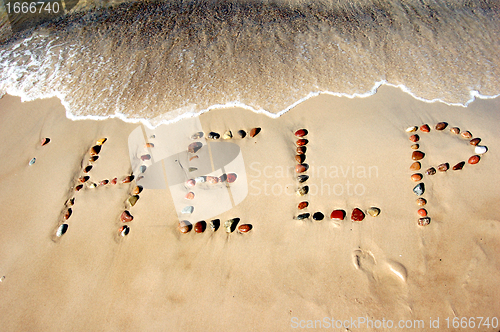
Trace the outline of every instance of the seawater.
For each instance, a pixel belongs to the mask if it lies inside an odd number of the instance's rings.
[[[9,34],[9,26],[5,21],[0,30],[0,36],[4,36],[0,51],[0,92],[20,96],[25,100],[55,96],[61,99],[70,118],[103,118],[117,116],[127,121],[143,121],[153,126],[192,116],[216,107],[241,106],[276,117],[308,98],[322,92],[353,97],[372,95],[381,84],[395,85],[423,100],[465,105],[476,97],[497,96],[500,92],[500,6],[497,1],[410,1],[334,1],[141,1],[114,3],[86,1],[60,17],[27,30]]]

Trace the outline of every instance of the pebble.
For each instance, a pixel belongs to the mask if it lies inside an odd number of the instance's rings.
[[[220,135],[218,133],[214,132],[210,132],[208,136],[209,139],[219,139],[220,137]]]
[[[427,202],[426,199],[422,198],[418,198],[416,201],[417,205],[420,206],[425,206]]]
[[[344,210],[339,210],[341,209],[332,211],[331,215],[330,216],[331,219],[340,220],[344,220],[346,214]]]
[[[418,173],[414,173],[416,174],[411,175],[411,180],[415,182],[417,182],[421,180],[422,178],[422,174]]]
[[[80,191],[83,187],[83,186],[81,183],[79,186],[78,184],[75,188],[75,191]]]
[[[196,155],[191,157],[190,156],[189,161],[193,161],[191,160],[196,159],[200,158]]]
[[[412,146],[411,144],[411,149],[416,150],[419,148],[419,144],[413,144]]]
[[[304,162],[306,158],[304,154],[299,154],[295,156],[295,160],[300,164]]]
[[[308,141],[307,139],[300,139],[296,141],[296,145],[298,146],[302,146],[307,145]]]
[[[470,139],[472,138],[472,134],[468,131],[464,131],[466,132],[462,132],[461,135],[463,138]]]
[[[428,217],[422,217],[424,218],[419,218],[418,223],[419,226],[426,226],[430,224],[431,219]]]
[[[238,131],[238,135],[241,139],[242,138],[246,137],[246,132],[244,130],[240,130]]]
[[[202,132],[198,132],[194,133],[191,137],[191,139],[194,139],[192,140],[202,138],[204,135],[204,133]]]
[[[74,196],[73,198],[69,199],[65,202],[65,205],[69,207],[74,205],[75,201],[75,200]]]
[[[305,129],[300,129],[298,130],[293,134],[297,137],[302,137],[307,135],[308,133],[309,132]]]
[[[421,126],[420,129],[422,132],[430,132],[430,127],[426,124],[425,124]]]
[[[100,180],[99,186],[103,186],[108,184],[109,182],[110,181],[106,179],[101,181]]]
[[[464,167],[465,163],[464,161],[457,163],[454,167],[453,165],[453,170],[460,170]]]
[[[154,148],[154,143],[149,143],[149,142],[145,144],[145,147],[148,148]]]
[[[227,181],[228,183],[232,183],[236,181],[237,177],[238,176],[234,173],[230,173],[228,174],[227,175]]]
[[[68,228],[68,225],[66,224],[61,224],[58,229],[57,228],[56,235],[57,237],[61,237],[64,233],[65,234]]]
[[[110,184],[115,185],[117,182],[117,178],[115,178],[111,180]]]
[[[420,160],[424,158],[425,154],[423,152],[419,151],[414,151],[412,154],[412,160]]]
[[[248,224],[243,224],[238,227],[238,231],[241,233],[245,233],[249,232],[252,228],[252,225]]]
[[[233,136],[231,131],[226,131],[223,135],[223,137],[221,138],[228,140],[226,139],[231,139]]]
[[[85,166],[84,173],[88,173],[93,167],[94,166],[90,165],[86,167]]]
[[[416,135],[411,135],[409,138],[410,141],[415,143],[416,142],[420,140],[418,139],[420,139],[418,135],[414,134]]]
[[[151,159],[151,156],[148,154],[144,155],[143,155],[140,157],[142,161],[147,161]]]
[[[220,220],[218,219],[214,219],[209,222],[210,227],[212,231],[216,231],[218,228],[220,224]]]
[[[185,199],[191,200],[194,199],[195,195],[193,192],[189,192],[185,195]]]
[[[457,127],[452,127],[450,130],[450,132],[457,135],[460,134],[460,129]]]
[[[43,138],[41,141],[41,146],[45,146],[46,145],[50,142],[50,138]]]
[[[199,221],[194,225],[194,229],[196,233],[203,233],[205,231],[206,227],[206,223],[203,221]]]
[[[304,214],[300,214],[295,217],[296,220],[302,220],[307,219],[311,216],[310,215],[309,213],[302,213]]]
[[[197,177],[194,179],[195,183],[205,183],[207,179],[207,177],[205,176],[201,176]]]
[[[479,146],[479,145],[475,147],[474,152],[477,154],[483,154],[487,152],[488,150],[486,146]]]
[[[431,168],[427,169],[426,174],[429,175],[434,175],[436,173],[436,169],[433,167],[429,167]]]
[[[71,217],[72,213],[72,209],[70,208],[69,207],[64,215],[64,219],[67,220]]]
[[[96,188],[97,186],[97,184],[95,183],[88,183],[88,187],[91,188]]]
[[[145,173],[146,169],[147,171],[147,166],[145,165],[141,165],[139,169],[140,174],[141,173]]]
[[[126,211],[123,211],[120,217],[120,220],[123,222],[129,222],[133,220],[133,216],[131,215],[129,211],[125,210]]]
[[[365,217],[365,216],[364,212],[359,209],[360,208],[355,208],[352,213],[351,216],[351,220],[354,222],[361,222]]]
[[[368,214],[373,217],[377,217],[380,213],[381,212],[379,208],[375,207],[370,207],[367,211]]]
[[[320,221],[324,219],[324,214],[320,212],[317,212],[313,214],[313,220]]]
[[[219,183],[220,181],[221,183],[226,181],[227,179],[227,174],[223,174],[217,179],[219,179]]]
[[[439,131],[443,130],[449,125],[445,122],[440,122],[436,124],[435,129]]]
[[[475,156],[471,156],[468,160],[468,163],[471,164],[476,164],[480,161],[480,157],[476,155],[473,155]]]
[[[421,196],[425,191],[425,187],[423,183],[420,183],[414,187],[413,190],[413,191],[417,196]]]
[[[180,221],[178,225],[178,229],[180,232],[185,234],[186,233],[190,232],[192,227],[191,223],[188,222],[190,221],[184,220],[182,221]]]
[[[130,229],[127,225],[123,225],[119,230],[120,236],[124,237],[125,236],[129,234],[130,230]]]
[[[296,173],[301,173],[305,172],[308,168],[308,165],[306,164],[299,164],[297,165],[296,165],[295,169]]]
[[[137,195],[142,192],[143,188],[142,186],[135,186],[132,190],[132,192],[131,190],[132,195]]]
[[[184,207],[181,211],[181,214],[192,214],[194,210],[194,207],[192,206],[188,206]]]
[[[301,210],[305,208],[309,205],[307,201],[303,201],[298,204],[298,209]]]
[[[96,145],[100,145],[99,146],[104,144],[107,140],[107,138],[102,138],[96,141]]]
[[[207,176],[206,179],[207,183],[212,184],[217,184],[219,182],[219,178],[217,177],[211,176]]]
[[[412,127],[408,127],[405,131],[409,133],[412,132],[414,132],[418,130],[418,127],[416,126],[410,126]]]
[[[427,216],[427,212],[426,209],[422,208],[417,211],[418,215],[422,217],[426,217]]]
[[[251,129],[249,133],[250,137],[254,137],[260,133],[261,132],[261,128],[257,127],[252,129]]]
[[[421,165],[420,162],[415,162],[410,166],[410,170],[415,171],[419,170],[421,169]]]
[[[78,181],[81,183],[84,183],[90,179],[90,177],[88,176],[83,176],[79,177]]]
[[[300,146],[296,148],[297,155],[298,154],[305,154],[307,149],[305,146]]]
[[[297,195],[299,196],[303,196],[307,194],[309,190],[309,187],[308,186],[304,186],[300,188],[297,191]]]
[[[92,163],[96,161],[98,158],[99,160],[99,156],[93,156],[89,158],[89,162]]]
[[[449,164],[447,163],[442,163],[444,164],[440,164],[438,167],[438,170],[442,172],[444,172],[448,170],[449,168]]]
[[[154,134],[149,137],[152,139],[156,138],[156,137]]]
[[[479,138],[474,138],[472,139],[471,139],[469,143],[471,144],[469,145],[477,146],[481,141],[481,139]]]
[[[128,176],[127,176],[120,182],[125,183],[130,183],[132,180],[133,182],[134,176],[132,175]]]
[[[32,158],[29,162],[29,164],[30,166],[34,164],[36,162],[36,158]]]
[[[89,151],[89,153],[91,156],[95,156],[99,154],[101,150],[101,146],[100,145],[96,145],[96,146],[91,147]]]
[[[188,152],[193,153],[195,153],[201,149],[203,145],[201,142],[192,142],[188,147]]]
[[[139,196],[138,195],[134,195],[130,197],[129,197],[128,201],[131,206],[134,206],[138,200],[139,198]]]
[[[297,176],[297,181],[300,183],[302,183],[308,180],[309,176],[307,175],[301,175]]]
[[[231,233],[232,231],[232,226],[234,222],[235,224],[236,220],[237,219],[230,219],[224,222],[224,227],[227,233]]]

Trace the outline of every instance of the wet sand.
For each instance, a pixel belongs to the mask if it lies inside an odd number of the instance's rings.
[[[499,314],[500,222],[498,166],[500,99],[474,101],[468,108],[421,102],[395,88],[383,87],[370,98],[352,99],[324,95],[307,100],[276,120],[241,109],[218,109],[199,116],[204,132],[263,128],[257,137],[231,140],[241,148],[245,163],[249,194],[238,206],[215,217],[223,221],[234,217],[254,226],[248,234],[225,233],[223,227],[214,232],[180,234],[177,228],[178,218],[169,190],[143,190],[136,205],[129,208],[125,203],[135,183],[117,184],[74,192],[75,183],[88,159],[87,151],[99,138],[107,138],[90,174],[92,182],[124,176],[131,173],[127,136],[139,126],[116,119],[70,121],[57,98],[21,103],[19,98],[6,95],[0,101],[0,119],[4,125],[0,147],[0,201],[0,276],[6,276],[0,284],[0,324],[5,331],[25,330],[289,331],[296,322],[329,318],[345,320],[367,317],[374,320],[424,320],[424,330],[430,330],[428,317],[440,318],[440,330],[447,331],[446,317],[492,317]],[[474,154],[469,142],[448,132],[453,125],[470,132],[490,149],[476,165],[465,164],[463,170],[442,172],[424,177],[426,205],[432,223],[419,227],[414,182],[410,181],[411,148],[405,128],[429,123],[431,133],[418,132],[421,151],[425,153],[421,171],[448,161],[452,166]],[[306,161],[310,166],[309,194],[303,198],[291,193],[298,187],[294,175],[282,171],[296,166],[294,130],[308,129]],[[54,235],[65,211],[64,202],[74,195],[75,201],[67,233],[57,240]],[[309,201],[308,213],[323,212],[326,217],[322,222],[294,220],[300,200]],[[379,217],[368,216],[360,223],[350,222],[350,212],[357,207],[364,211],[373,205],[381,209]],[[119,238],[120,215],[125,208],[134,216],[128,237]],[[329,219],[333,209],[345,209],[348,217],[340,223]],[[442,132],[434,131],[434,125],[443,120],[450,125]],[[46,146],[39,146],[43,137],[52,139]],[[369,331],[378,329],[364,327],[350,330]],[[485,327],[481,331],[495,331],[499,328]],[[36,164],[27,165],[36,156]]]

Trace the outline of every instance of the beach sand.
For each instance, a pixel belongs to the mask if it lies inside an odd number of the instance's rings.
[[[439,319],[439,331],[452,331],[453,317],[500,317],[500,273],[500,181],[497,168],[500,162],[500,98],[474,101],[467,108],[419,101],[396,88],[382,86],[374,96],[353,99],[323,95],[306,100],[276,120],[244,109],[217,109],[199,116],[204,132],[262,128],[257,137],[231,140],[240,147],[245,164],[249,195],[234,208],[214,217],[223,222],[234,217],[254,227],[248,234],[226,233],[222,227],[215,232],[181,234],[177,229],[178,219],[169,189],[144,189],[135,207],[125,205],[135,182],[74,191],[74,185],[88,161],[88,150],[99,138],[107,138],[90,174],[92,182],[123,177],[131,173],[128,144],[129,134],[139,126],[116,119],[72,121],[66,118],[65,110],[57,98],[21,103],[19,98],[6,95],[0,100],[1,137],[0,152],[0,276],[6,276],[0,284],[0,325],[4,331],[26,330],[103,331],[123,330],[206,331],[289,331],[312,323],[327,330],[372,331],[390,329],[362,326],[328,329],[324,317],[342,321],[364,317],[377,321],[423,320],[420,331],[431,330],[429,320]],[[405,128],[428,123],[431,133],[418,131],[420,150],[426,154],[421,164],[430,225],[419,227],[410,169],[412,149]],[[310,192],[304,199],[292,192],[298,187],[294,174],[283,171],[295,166],[295,129],[308,129],[307,157]],[[425,169],[449,161],[450,167],[474,154],[474,147],[448,130],[455,126],[470,132],[489,148],[478,164],[425,176]],[[300,200],[309,201],[308,213],[324,212],[324,221],[294,220]],[[54,236],[66,210],[65,201],[75,196],[67,233],[58,239]],[[354,224],[349,218],[354,207],[365,211],[372,206],[380,208],[381,214]],[[125,208],[134,216],[128,237],[119,237],[120,215]],[[340,223],[329,219],[333,209],[344,209],[348,216]],[[440,133],[433,127],[442,120],[450,125]],[[483,326],[480,331],[498,331],[498,327]],[[45,147],[39,144],[43,137],[52,139]],[[36,164],[27,165],[36,156]]]

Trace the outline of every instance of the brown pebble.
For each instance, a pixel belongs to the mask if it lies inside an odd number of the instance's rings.
[[[429,217],[425,217],[423,218],[419,218],[418,223],[419,226],[426,226],[430,224],[431,219]]]
[[[296,165],[295,169],[296,173],[301,173],[305,172],[308,168],[308,165],[306,164],[299,164],[297,165]]]
[[[239,226],[238,227],[238,231],[241,233],[245,233],[249,232],[252,228],[252,225],[248,224],[244,224]]]
[[[414,173],[416,174],[411,175],[411,180],[415,182],[417,182],[421,180],[422,178],[422,174],[418,173]]]
[[[142,161],[146,161],[151,159],[151,156],[148,154],[144,155],[143,155],[140,157]]]
[[[415,142],[419,141],[419,136],[415,134],[416,135],[411,135],[409,138],[409,139],[411,142]]]
[[[296,150],[297,154],[305,154],[307,149],[305,146],[298,146]]]
[[[69,207],[69,206],[73,206],[75,202],[75,198],[74,197],[70,199],[68,199],[65,204],[65,205]]]
[[[185,195],[185,199],[191,200],[194,199],[195,195],[193,192],[189,192]]]
[[[309,205],[307,201],[303,201],[298,204],[298,209],[301,210],[305,208]]]
[[[142,192],[143,188],[142,186],[137,186],[135,187],[134,187],[131,193],[133,194],[131,195],[137,195]]]
[[[92,163],[96,161],[98,158],[99,160],[99,156],[91,156],[93,157],[89,158],[89,162]]]
[[[78,181],[81,183],[84,183],[90,179],[90,177],[88,176],[83,176],[79,177]]]
[[[436,124],[435,129],[440,131],[445,129],[446,128],[448,124],[445,122],[440,122]]]
[[[133,216],[131,215],[129,211],[125,210],[126,211],[123,211],[120,217],[120,220],[123,222],[129,222],[133,220]]]
[[[430,127],[426,124],[425,124],[421,126],[420,129],[422,132],[430,132]]]
[[[438,167],[438,170],[442,172],[444,172],[448,170],[449,168],[449,164],[447,163],[442,163],[444,164],[440,164]]]
[[[306,158],[304,154],[300,154],[295,156],[295,160],[299,163],[303,163],[304,162]]]
[[[299,139],[298,141],[297,139],[296,145],[298,146],[302,146],[307,145],[308,141],[307,139]]]
[[[97,145],[90,148],[89,153],[91,156],[95,156],[99,154],[101,150],[101,146],[99,145]]]
[[[416,201],[417,205],[421,206],[425,206],[427,202],[426,199],[422,198],[418,198]]]
[[[434,175],[436,173],[436,169],[433,167],[431,167],[427,169],[426,174],[429,175]]]
[[[94,166],[90,165],[86,167],[85,166],[84,173],[88,173],[93,167]]]
[[[73,209],[69,208],[68,209],[64,215],[64,219],[67,220],[69,219],[72,214],[72,210]]]
[[[154,147],[154,143],[146,143],[145,146],[147,148],[153,148]]]
[[[43,138],[41,141],[41,146],[45,146],[46,145],[50,142],[50,138]]]
[[[203,146],[204,145],[200,142],[192,142],[188,147],[188,152],[193,153],[195,153],[200,150]]]
[[[475,156],[471,156],[468,160],[468,163],[471,164],[476,164],[480,161],[480,157],[476,155],[473,155]]]
[[[464,161],[457,163],[454,167],[453,165],[453,170],[460,170],[464,167],[465,163]]]
[[[415,171],[419,170],[421,169],[421,165],[420,162],[415,162],[410,166],[410,170]]]
[[[479,138],[475,138],[471,140],[470,139],[470,144],[474,146],[478,145],[481,141],[481,139]]]
[[[261,128],[257,127],[258,128],[254,128],[250,130],[249,135],[250,137],[254,137],[260,133],[261,132]]]
[[[457,127],[452,127],[450,130],[451,133],[459,135],[457,134],[460,134],[460,129]]]
[[[412,146],[411,144],[411,149],[416,150],[419,148],[419,144],[413,144]]]
[[[179,231],[182,233],[187,233],[191,231],[192,225],[189,221],[184,220],[184,221],[179,222],[178,227]]]
[[[412,159],[415,160],[420,160],[424,158],[425,154],[423,152],[419,151],[414,151],[412,154]]]
[[[108,184],[110,182],[106,179],[101,181],[100,180],[99,186],[103,186]]]
[[[307,135],[308,133],[309,132],[305,129],[300,129],[298,130],[293,134],[297,137],[302,137]]]
[[[462,132],[461,135],[463,138],[470,139],[472,138],[472,134],[468,131],[464,131],[466,132]]]
[[[116,184],[118,179],[116,178],[115,178],[111,180],[110,184],[115,185]]]
[[[75,191],[80,191],[83,187],[83,186],[81,183],[79,186],[78,184],[75,188]]]
[[[206,227],[206,222],[204,221],[200,221],[195,224],[194,229],[196,233],[203,233],[205,231]]]
[[[128,176],[127,176],[120,182],[125,183],[130,183],[132,180],[133,182],[134,176],[132,175]]]

